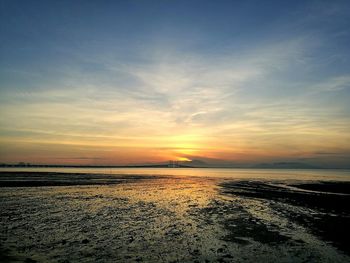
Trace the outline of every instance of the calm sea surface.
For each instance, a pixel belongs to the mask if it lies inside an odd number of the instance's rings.
[[[289,180],[301,180],[344,181],[350,181],[350,170],[331,170],[309,169],[305,170],[297,169],[236,169],[192,168],[0,168],[0,171],[20,171],[43,172],[53,172],[76,173],[108,174],[113,174],[148,175],[162,175],[185,176],[213,177],[220,178],[246,179]]]

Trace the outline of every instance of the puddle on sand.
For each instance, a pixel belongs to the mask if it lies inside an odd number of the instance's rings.
[[[173,262],[349,262],[349,258],[331,246],[311,235],[308,230],[292,222],[271,208],[270,203],[241,196],[232,196],[222,195],[218,189],[220,179],[163,177],[149,180],[134,180],[128,183],[98,186],[67,186],[53,187],[1,188],[0,197],[0,210],[1,222],[0,233],[2,261],[17,262]]]

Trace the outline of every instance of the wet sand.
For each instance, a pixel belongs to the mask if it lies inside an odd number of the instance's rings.
[[[341,182],[269,181],[242,180],[196,177],[106,175],[45,173],[5,172],[0,174],[0,262],[7,262],[350,262],[349,251],[346,245],[349,234],[349,183]]]
[[[234,196],[241,196],[269,201],[269,206],[279,213],[284,215],[290,221],[300,225],[308,229],[312,233],[326,241],[330,242],[350,256],[349,236],[350,237],[350,182],[326,182],[282,184],[259,182],[241,181],[239,182],[227,182],[222,184],[224,193]],[[295,211],[295,207],[300,208]]]
[[[132,175],[116,175],[77,173],[69,173],[47,172],[0,172],[0,187],[26,187],[49,186],[63,186],[96,185],[109,185],[114,184],[125,183],[143,180],[161,178],[161,176],[154,176]]]

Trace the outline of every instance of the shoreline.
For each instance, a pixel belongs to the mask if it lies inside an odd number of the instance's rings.
[[[15,171],[11,172],[0,172],[0,187],[34,187],[57,186],[71,186],[104,185],[108,185],[124,183],[131,182],[137,180],[142,180],[162,178],[164,176],[146,175],[133,175],[101,174],[79,173],[48,172],[18,172]]]

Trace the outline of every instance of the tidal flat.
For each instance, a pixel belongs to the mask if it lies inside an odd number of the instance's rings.
[[[119,175],[41,172],[0,172],[0,262],[185,262],[350,262],[350,252],[348,244],[350,221],[350,182],[317,181],[311,180],[244,179],[154,175]]]

